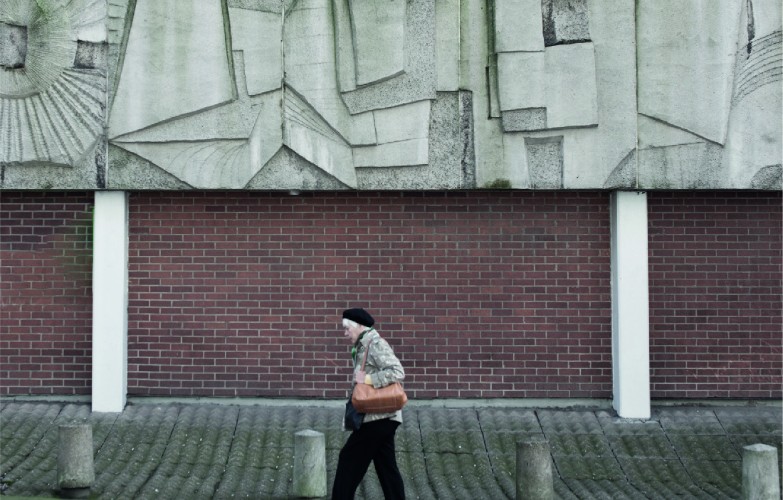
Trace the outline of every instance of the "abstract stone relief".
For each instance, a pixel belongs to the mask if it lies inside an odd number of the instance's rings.
[[[430,108],[435,98],[434,0],[407,2],[403,0],[355,2],[324,0],[273,1],[170,0],[136,0],[129,4],[131,26],[126,28],[109,128],[112,153],[123,148],[121,167],[110,178],[111,187],[130,188],[150,169],[159,169],[192,188],[241,188],[300,189],[302,162],[311,164],[324,179],[316,185],[358,188],[357,168],[401,167],[429,168]],[[286,170],[285,175],[259,175],[267,166]],[[139,71],[135,68],[167,68],[163,71]],[[261,185],[261,179],[277,179],[269,185]],[[282,148],[294,153],[280,155]]]
[[[40,2],[33,0],[7,0],[0,3],[0,131],[0,184],[5,188],[104,188],[105,170],[104,129],[107,86],[106,75],[106,9],[103,0],[80,0],[52,2]]]
[[[740,2],[711,2],[707,0],[692,0],[688,2],[670,0],[653,4],[640,3],[638,23],[639,109],[639,182],[641,188],[651,189],[760,187],[766,189],[780,189],[780,178],[775,178],[781,163],[781,4],[774,0],[744,0]]]
[[[490,58],[487,86],[490,90],[490,116],[499,119],[503,134],[504,172],[497,177],[510,179],[514,188],[557,189],[603,186],[610,174],[635,145],[635,99],[634,92],[635,74],[632,54],[626,50],[633,45],[633,29],[622,31],[615,28],[633,22],[633,6],[620,4],[610,10],[605,3],[583,0],[496,0],[492,6],[491,44],[494,48]],[[599,109],[599,102],[604,102],[608,109]]]
[[[495,6],[496,31],[495,38],[497,59],[498,97],[504,131],[511,132],[593,126],[597,126],[597,99],[595,65],[595,51],[590,38],[586,0],[515,0],[510,2],[496,1]],[[515,20],[532,18],[533,22],[526,26],[518,26]]]
[[[748,186],[755,189],[781,189],[781,165],[783,161],[781,142],[783,135],[781,113],[783,106],[783,33],[781,29],[781,12],[780,3],[773,0],[749,0],[744,2],[734,70],[733,90],[727,128],[727,137],[722,160],[726,173],[727,183],[731,186]]]
[[[783,61],[780,0],[665,0],[630,2],[587,0],[0,0],[0,189],[238,189],[261,190],[425,189],[781,189],[781,96]]]

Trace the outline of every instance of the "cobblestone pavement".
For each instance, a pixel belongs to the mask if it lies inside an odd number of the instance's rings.
[[[404,423],[397,433],[398,461],[404,477],[408,499],[493,499],[515,498],[516,442],[527,436],[543,436],[548,440],[554,462],[555,488],[558,498],[711,498],[741,498],[741,447],[758,442],[781,448],[781,409],[779,404],[714,407],[654,407],[651,420],[623,420],[609,410],[476,407],[453,409],[411,404],[404,411]],[[163,404],[133,403],[120,414],[91,414],[89,404],[0,401],[0,494],[27,497],[51,497],[55,495],[58,424],[87,421],[93,426],[96,477],[91,498],[144,499],[176,499],[288,498],[292,493],[294,432],[310,428],[325,433],[328,483],[330,490],[338,453],[347,435],[339,429],[343,411],[337,406],[285,406],[167,403]],[[356,497],[375,500],[383,497],[372,466]]]

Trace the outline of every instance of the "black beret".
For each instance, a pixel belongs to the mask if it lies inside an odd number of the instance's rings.
[[[343,311],[342,317],[353,321],[361,325],[369,327],[373,325],[375,321],[373,317],[366,311],[362,308],[351,308]]]

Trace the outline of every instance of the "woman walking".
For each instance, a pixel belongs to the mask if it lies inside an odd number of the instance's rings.
[[[332,493],[332,500],[349,500],[354,498],[355,493],[371,462],[373,462],[386,500],[405,499],[404,484],[396,461],[395,450],[395,434],[398,427],[402,422],[402,412],[400,410],[390,413],[366,413],[358,429],[354,429],[340,453]],[[353,384],[371,384],[377,389],[404,379],[403,367],[390,346],[373,327],[374,318],[361,307],[344,310],[342,317],[345,337],[353,344],[352,352],[354,371]],[[368,348],[364,371],[361,366]]]

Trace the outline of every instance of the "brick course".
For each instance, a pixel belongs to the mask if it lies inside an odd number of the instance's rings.
[[[34,193],[2,192],[0,200],[0,394],[69,395],[90,394],[91,370],[92,280],[92,193]]]
[[[781,293],[781,193],[677,192],[673,193],[650,193],[648,197],[649,221],[649,258],[651,369],[651,397],[659,398],[781,398],[783,359],[781,355]]]
[[[345,397],[350,369],[346,345],[338,322],[341,309],[359,304],[371,310],[406,366],[411,397],[611,397],[611,353],[608,194],[595,192],[542,193],[505,191],[473,193],[310,193],[297,197],[271,193],[131,193],[130,201],[129,392],[134,395],[217,396]],[[781,398],[781,193],[653,192],[648,195],[650,218],[650,317],[652,397],[659,398]],[[92,193],[3,193],[0,197],[0,394],[90,394]]]
[[[495,193],[472,194],[332,193],[292,197],[285,194],[203,195],[138,193],[131,196],[129,389],[131,393],[188,396],[258,396],[345,397],[350,372],[348,350],[338,321],[342,308],[364,305],[378,318],[378,330],[391,341],[407,370],[407,389],[413,397],[609,397],[611,392],[608,198],[604,193]]]

